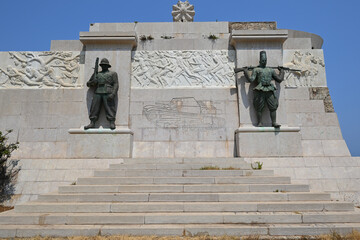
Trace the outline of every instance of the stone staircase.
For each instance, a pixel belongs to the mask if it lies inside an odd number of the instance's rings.
[[[131,234],[136,235],[192,235],[199,234],[222,235],[253,235],[288,236],[325,234],[334,231],[342,234],[350,232],[354,229],[360,230],[360,211],[350,203],[345,202],[331,201],[329,193],[309,192],[309,185],[291,184],[291,177],[275,176],[272,170],[253,170],[250,164],[239,158],[213,159],[182,159],[125,159],[123,164],[111,164],[108,170],[96,170],[93,177],[77,179],[76,185],[62,186],[57,192],[39,196],[37,201],[16,205],[14,210],[0,214],[0,237],[11,237],[97,235]],[[235,170],[199,170],[207,166],[214,166]]]

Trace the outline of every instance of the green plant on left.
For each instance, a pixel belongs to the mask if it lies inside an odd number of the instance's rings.
[[[254,170],[261,170],[263,165],[263,164],[264,163],[260,162],[256,161],[258,162],[254,162],[254,166],[252,162],[251,164],[251,168]]]
[[[0,203],[11,199],[14,194],[15,190],[15,186],[14,182],[21,167],[17,167],[18,163],[18,160],[9,160],[13,151],[18,149],[19,142],[13,143],[7,143],[8,139],[8,135],[13,131],[7,129],[5,134],[0,131]]]

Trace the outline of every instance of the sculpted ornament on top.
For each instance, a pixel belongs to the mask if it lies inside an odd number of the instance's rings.
[[[195,16],[194,6],[192,5],[186,0],[185,2],[179,1],[178,2],[176,5],[173,5],[173,9],[172,14],[174,23],[175,22],[193,22],[194,14]]]
[[[78,82],[80,68],[79,64],[80,54],[75,54],[72,52],[9,52],[7,57],[1,56],[6,66],[0,66],[0,88],[20,88],[24,87],[37,88],[67,88],[82,87]]]
[[[136,51],[132,60],[132,87],[143,88],[160,88],[183,87],[195,87],[218,86],[233,86],[235,83],[234,72],[233,72],[235,57],[235,51],[221,50],[213,50],[209,51]]]

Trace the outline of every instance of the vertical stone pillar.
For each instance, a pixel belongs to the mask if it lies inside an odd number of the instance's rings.
[[[275,157],[302,156],[301,140],[298,127],[286,127],[286,110],[284,102],[284,89],[283,84],[276,84],[277,90],[276,94],[279,100],[279,107],[277,111],[277,122],[283,124],[279,130],[272,127],[254,127],[258,120],[253,105],[253,93],[252,89],[255,85],[247,82],[243,74],[239,73],[237,81],[238,86],[239,120],[240,124],[239,128],[235,131],[236,139],[237,156],[242,157]],[[231,37],[231,43],[236,50],[236,67],[253,66],[259,66],[259,53],[264,49],[267,53],[267,66],[281,66],[283,63],[283,43],[288,37],[288,30],[233,30]],[[270,114],[266,107],[263,116],[263,122],[267,125],[271,126]]]
[[[135,32],[80,32],[80,41],[86,46],[85,61],[85,82],[90,78],[93,72],[94,64],[97,57],[101,58],[107,58],[112,66],[109,70],[117,72],[119,80],[118,103],[116,122],[116,126],[129,127],[129,114],[131,78],[131,51],[136,45],[136,39]]]
[[[106,128],[97,128],[86,130],[82,129],[69,129],[70,136],[68,140],[68,151],[67,156],[70,158],[111,158],[132,157],[133,132],[129,128],[129,118],[131,78],[131,51],[136,45],[136,41],[135,32],[126,33],[122,32],[80,32],[80,40],[85,46],[85,65],[84,82],[88,81],[93,73],[94,66],[97,56],[100,59],[107,58],[112,66],[109,70],[114,71],[118,74],[119,87],[117,103],[116,128],[115,130],[108,129],[108,122],[105,117],[104,111],[101,112],[98,124]],[[87,100],[87,106],[89,110],[92,92],[85,86],[84,91],[86,90]]]
[[[283,64],[283,43],[288,37],[288,30],[233,30],[230,37],[231,45],[236,49],[236,67],[253,66],[259,66],[259,55],[260,51],[265,50],[267,53],[267,66],[278,66]],[[251,126],[256,122],[256,118],[252,103],[252,97],[253,99],[250,83],[248,83],[242,73],[237,74],[238,79],[239,113],[240,126],[245,125]],[[277,91],[280,102],[278,113],[278,121],[282,123],[286,122],[285,113],[283,108],[285,104],[281,104],[282,95],[281,90],[281,85],[276,87],[281,91]],[[265,109],[263,117],[265,123],[270,123],[269,113]]]

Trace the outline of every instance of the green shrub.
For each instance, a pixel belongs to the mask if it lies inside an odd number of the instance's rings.
[[[18,149],[18,142],[14,143],[7,143],[8,136],[13,130],[9,130],[4,134],[0,130],[0,203],[11,199],[12,195],[14,195],[15,189],[14,180],[15,180],[20,169],[17,165],[18,165],[18,160],[9,160],[13,151]]]

